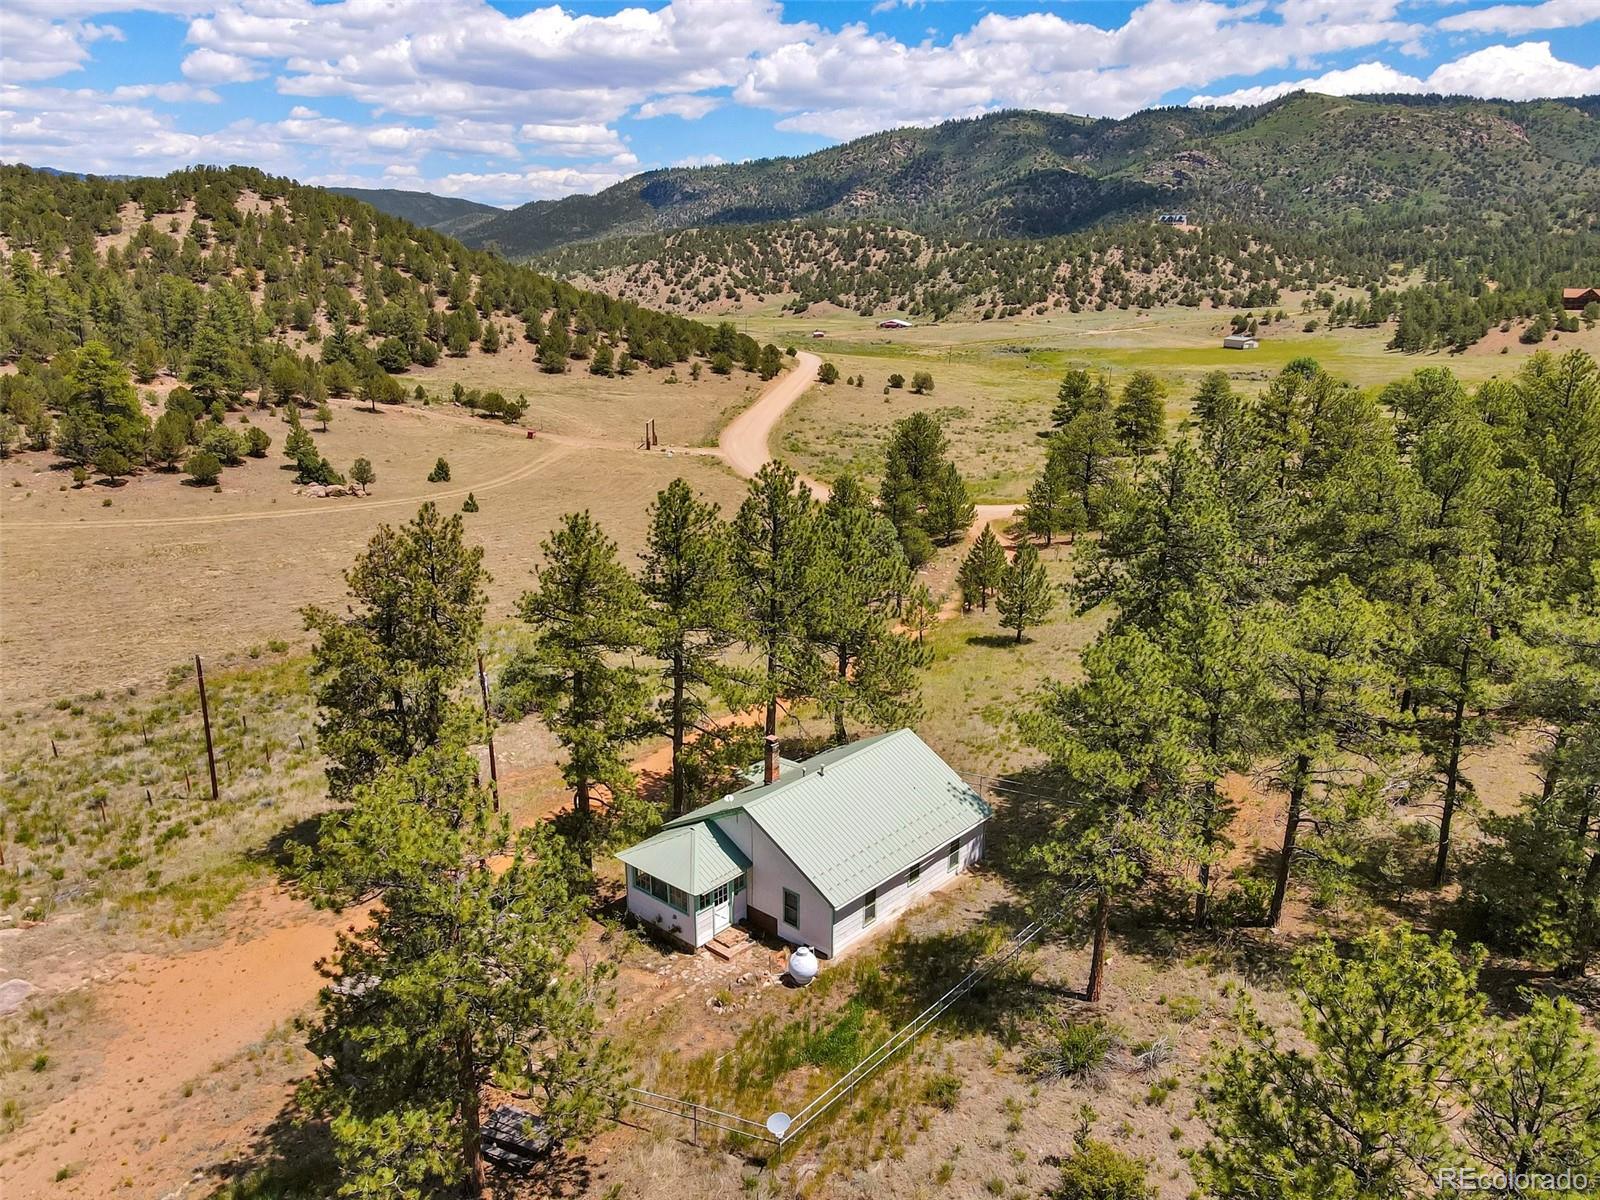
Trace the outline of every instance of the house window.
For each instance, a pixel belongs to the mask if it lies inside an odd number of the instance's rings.
[[[875,921],[876,911],[877,889],[872,889],[865,895],[863,909],[863,925],[869,925]]]
[[[667,901],[671,906],[681,912],[689,913],[689,898],[687,894],[677,887],[669,887]]]
[[[908,887],[913,886],[919,881],[921,873],[921,863],[919,862],[910,867],[907,874]]]
[[[797,893],[789,889],[783,889],[782,895],[783,917],[784,923],[792,927],[798,928],[799,900]]]
[[[952,841],[948,848],[948,858],[947,860],[948,868],[951,872],[955,872],[959,867],[960,858],[959,841]]]
[[[729,885],[725,884],[699,895],[697,910],[701,911],[729,902]]]
[[[732,888],[732,894],[736,896],[741,894],[745,891],[746,883],[746,878],[742,873],[733,881]]]

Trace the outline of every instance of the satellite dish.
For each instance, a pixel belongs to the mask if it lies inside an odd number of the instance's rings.
[[[786,1113],[779,1111],[770,1115],[766,1121],[765,1126],[769,1133],[781,1140],[787,1131],[792,1122],[792,1118]]]

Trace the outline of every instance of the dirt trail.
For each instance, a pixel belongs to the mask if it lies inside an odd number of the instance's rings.
[[[273,1112],[241,1113],[228,1101],[253,1082],[251,1067],[243,1062],[216,1072],[306,1009],[321,983],[314,963],[334,950],[336,929],[356,914],[317,914],[279,890],[253,892],[251,918],[276,925],[259,934],[171,957],[140,955],[117,979],[94,989],[94,1021],[111,1034],[100,1055],[100,1067],[66,1097],[34,1116],[1,1148],[0,1193],[19,1197],[53,1195],[106,1196],[125,1186],[132,1196],[161,1196],[182,1184],[196,1168],[211,1164],[253,1133]],[[71,1166],[71,1178],[55,1182],[57,1170]]]
[[[768,384],[754,404],[735,417],[723,430],[719,439],[719,449],[723,458],[736,473],[745,478],[752,477],[773,457],[769,445],[770,435],[784,414],[814,383],[821,363],[820,356],[804,351],[797,351],[793,368]],[[831,491],[819,481],[801,477],[820,499],[826,500]]]

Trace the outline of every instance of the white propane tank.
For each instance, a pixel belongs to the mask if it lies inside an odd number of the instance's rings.
[[[788,973],[798,986],[806,986],[818,975],[819,965],[816,956],[809,946],[801,945],[791,952],[788,959]]]

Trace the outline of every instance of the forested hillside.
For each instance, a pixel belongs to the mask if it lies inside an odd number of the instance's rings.
[[[1153,108],[1116,121],[1037,112],[1011,112],[877,134],[801,157],[646,172],[594,195],[531,203],[473,228],[468,240],[523,258],[572,242],[683,228],[812,219],[842,224],[866,219],[959,238],[1039,237],[1071,232],[1099,222],[1181,208],[1197,221],[1301,222],[1324,228],[1366,223],[1377,205],[1383,222],[1401,216],[1413,230],[1442,219],[1456,220],[1464,203],[1477,221],[1507,219],[1534,204],[1546,206],[1548,225],[1589,224],[1600,183],[1600,120],[1585,106],[1554,101],[1519,103],[1431,97],[1340,98],[1300,93],[1262,106],[1236,109]]]
[[[495,354],[513,337],[536,344],[541,369],[557,373],[592,355],[625,374],[636,362],[661,367],[714,351],[758,369],[758,346],[748,337],[580,289],[377,211],[360,201],[244,168],[197,168],[159,179],[80,179],[11,167],[0,169],[0,355],[18,370],[0,377],[0,455],[20,442],[115,477],[147,465],[177,466],[210,430],[196,428],[195,418],[240,407],[248,393],[292,408],[355,392],[375,404],[404,398],[396,376],[414,364],[433,365],[443,355]],[[128,381],[129,367],[137,383],[181,380],[165,398],[167,411],[154,421]],[[224,464],[266,447],[219,441],[216,455]]]
[[[458,237],[471,228],[501,214],[503,210],[468,199],[400,189],[371,189],[351,187],[331,187],[330,191],[362,201],[385,213],[450,236]]]
[[[1152,307],[1167,304],[1249,310],[1278,304],[1282,290],[1363,289],[1364,301],[1336,301],[1331,293],[1319,299],[1317,319],[1332,325],[1396,323],[1396,348],[1415,351],[1469,345],[1499,322],[1542,317],[1548,330],[1573,322],[1561,313],[1560,288],[1600,259],[1600,229],[1532,235],[1522,220],[1464,233],[1446,245],[1421,239],[1403,222],[1388,228],[1376,218],[1361,236],[1335,237],[1287,226],[1275,228],[1223,223],[1190,229],[1146,221],[1107,225],[1075,235],[1037,240],[966,241],[874,224],[720,227],[639,236],[561,248],[535,261],[550,272],[622,297],[687,313],[721,311],[730,304],[778,297],[797,313],[824,302],[868,315],[889,310],[935,320],[956,314],[989,320],[1032,311]]]

